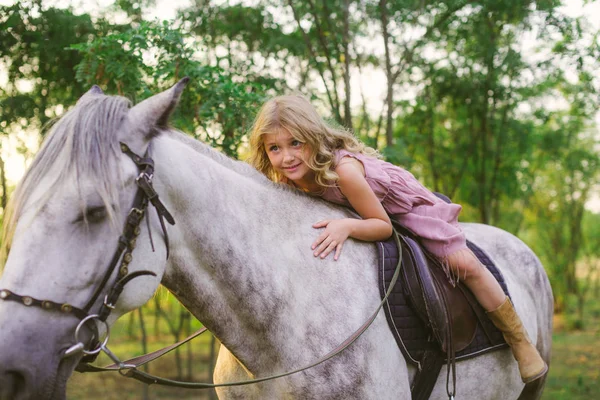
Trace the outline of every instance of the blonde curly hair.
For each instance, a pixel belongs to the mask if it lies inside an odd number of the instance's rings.
[[[315,173],[315,180],[319,186],[325,187],[330,186],[340,178],[334,170],[334,150],[343,149],[355,153],[361,153],[376,157],[380,157],[378,152],[362,143],[350,132],[344,129],[331,126],[318,114],[316,110],[304,96],[298,95],[285,95],[270,99],[262,106],[255,120],[249,139],[251,152],[248,162],[274,182],[281,182],[283,177],[275,171],[270,162],[264,144],[263,136],[284,130],[288,132],[297,140],[309,147],[309,157],[305,162]]]

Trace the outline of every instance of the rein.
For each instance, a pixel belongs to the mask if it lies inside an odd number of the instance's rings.
[[[356,341],[367,329],[372,323],[387,300],[395,285],[400,273],[402,256],[402,249],[397,232],[394,229],[393,233],[394,239],[399,250],[399,260],[397,264],[388,289],[378,307],[368,319],[351,335],[334,349],[316,361],[304,367],[283,373],[260,378],[242,381],[217,384],[188,382],[172,380],[160,377],[138,370],[137,368],[169,352],[193,339],[206,331],[206,328],[203,328],[182,341],[161,350],[131,359],[123,362],[115,358],[111,357],[116,363],[105,367],[98,367],[87,364],[85,365],[80,364],[77,369],[80,372],[98,372],[117,371],[123,376],[135,379],[149,385],[153,384],[190,389],[204,389],[248,385],[271,380],[291,375],[309,369],[325,362],[341,353]]]
[[[71,314],[80,319],[74,334],[76,344],[67,349],[63,355],[64,359],[80,353],[85,353],[76,369],[80,372],[94,372],[117,371],[124,376],[136,379],[147,384],[154,384],[191,389],[201,389],[247,385],[285,377],[309,369],[325,362],[339,354],[355,342],[370,326],[387,300],[399,276],[402,258],[401,253],[393,276],[384,297],[374,312],[360,327],[338,346],[319,359],[304,367],[287,372],[266,377],[236,382],[229,382],[220,384],[185,382],[172,380],[155,376],[139,370],[137,368],[171,351],[205,332],[207,328],[203,328],[180,342],[154,352],[122,362],[107,346],[110,330],[106,320],[115,306],[126,284],[136,277],[147,275],[156,276],[154,272],[144,270],[129,273],[128,268],[140,229],[140,224],[145,215],[148,204],[152,204],[157,211],[169,257],[169,242],[164,219],[173,226],[176,222],[160,200],[152,185],[154,162],[147,154],[141,157],[132,152],[126,144],[120,143],[121,151],[133,160],[140,172],[136,180],[138,189],[126,221],[123,233],[119,238],[117,249],[112,258],[106,273],[85,307],[79,308],[66,303],[59,303],[47,300],[39,300],[29,296],[22,296],[5,289],[0,289],[0,300],[13,301],[28,306],[36,306],[48,311],[57,310],[65,314]],[[105,325],[106,335],[102,342],[99,341],[98,324],[92,326],[93,335],[87,347],[79,338],[80,331],[89,321],[97,321]],[[91,309],[106,287],[118,264],[119,266],[116,280],[106,296],[97,314],[90,314]],[[116,363],[102,368],[91,365],[101,351]],[[394,229],[393,235],[398,249],[402,251],[398,235]],[[153,250],[151,231],[148,229]]]

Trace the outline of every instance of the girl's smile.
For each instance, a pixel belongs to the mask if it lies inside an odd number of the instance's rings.
[[[268,157],[274,169],[297,186],[304,189],[314,188],[314,174],[305,161],[309,155],[309,148],[305,144],[294,137],[289,131],[283,129],[277,133],[267,134],[263,135],[263,144]]]
[[[289,172],[293,172],[302,164],[300,163],[297,164],[289,167],[283,167],[283,169]]]

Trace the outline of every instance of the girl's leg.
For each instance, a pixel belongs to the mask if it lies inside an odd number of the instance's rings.
[[[469,288],[478,301],[486,311],[491,311],[497,309],[505,300],[506,296],[502,288],[488,269],[483,266],[470,250],[466,249],[454,253],[447,257],[448,264],[453,274]]]
[[[517,361],[523,382],[528,383],[545,375],[548,369],[547,365],[531,342],[524,327],[511,302],[505,295],[501,287],[488,269],[483,266],[470,250],[464,249],[447,257],[448,264],[453,273],[468,287],[486,311],[490,319],[503,334],[504,338],[511,348],[514,356]]]

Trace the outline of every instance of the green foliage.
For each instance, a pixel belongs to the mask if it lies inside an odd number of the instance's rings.
[[[519,105],[531,99],[533,92],[526,98],[522,90],[531,84],[517,79],[529,66],[515,49],[520,39],[518,33],[526,31],[532,14],[525,2],[486,2],[462,10],[460,20],[438,25],[436,38],[428,43],[438,49],[436,56],[414,56],[411,76],[423,75],[423,85],[414,102],[405,107],[396,124],[396,137],[410,135],[406,141],[413,163],[423,166],[423,178],[432,189],[443,192],[464,204],[480,211],[475,220],[496,225],[515,232],[522,222],[513,216],[514,205],[506,200],[528,196],[529,177],[523,166],[532,163],[531,149],[537,133],[531,121],[518,114]],[[457,3],[448,3],[447,8],[457,7]]]
[[[23,1],[7,6],[0,6],[0,62],[6,66],[7,70],[8,85],[0,90],[0,127],[5,128],[23,118],[37,120],[40,127],[56,115],[50,107],[60,104],[71,104],[83,93],[83,88],[73,81],[73,69],[80,61],[80,55],[65,50],[70,44],[85,42],[96,32],[89,15],[75,15],[70,9],[43,8],[40,1]],[[31,86],[31,90],[21,91],[17,86],[17,82],[28,82]]]
[[[274,88],[278,80],[246,72],[244,80],[232,72],[196,59],[195,54],[196,42],[188,37],[181,29],[174,29],[167,23],[142,22],[139,27],[97,38],[89,43],[75,45],[71,47],[83,55],[83,59],[76,69],[76,78],[87,85],[98,84],[109,92],[116,92],[137,102],[167,87],[184,76],[191,77],[191,83],[184,93],[174,118],[174,124],[222,149],[228,155],[236,157],[243,137],[251,124],[253,115],[266,96],[266,92]]]
[[[585,250],[585,254],[596,259],[597,262],[600,262],[600,214],[588,212],[584,212],[582,223],[582,236],[585,240],[584,244]]]
[[[119,9],[123,11],[130,17],[132,21],[137,22],[141,22],[143,19],[143,13],[144,9],[150,8],[156,4],[156,0],[116,0],[114,6]]]

